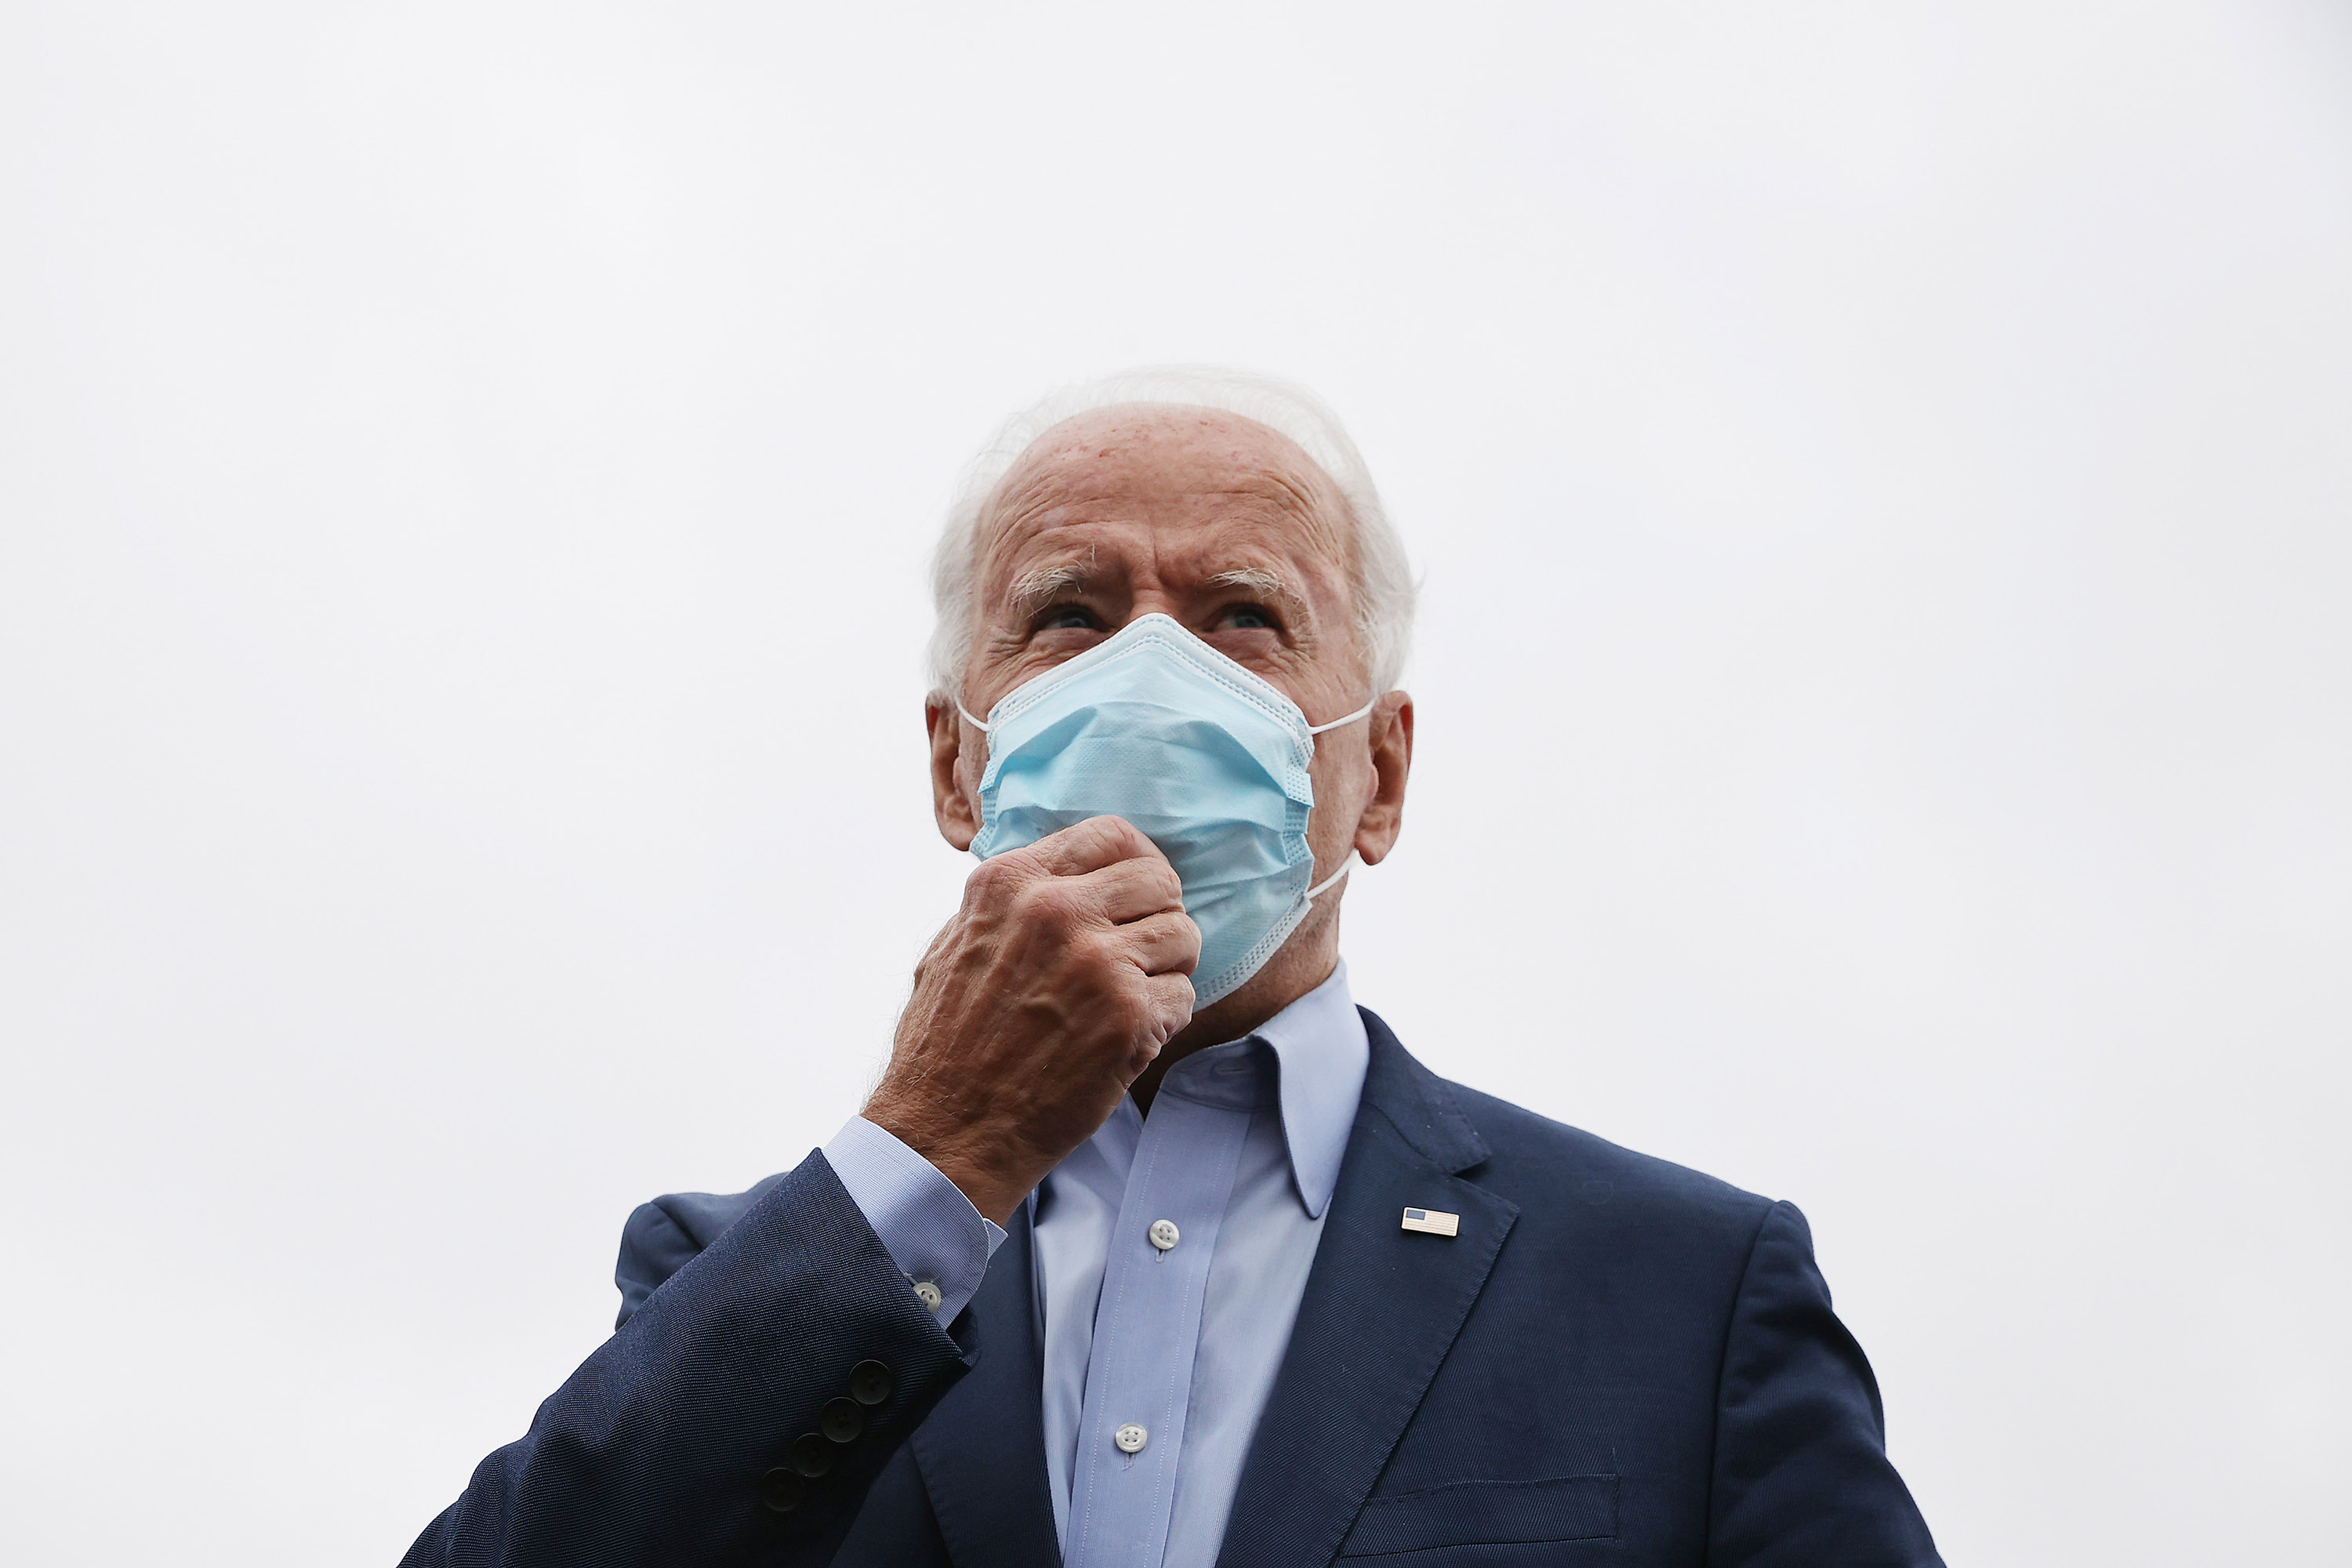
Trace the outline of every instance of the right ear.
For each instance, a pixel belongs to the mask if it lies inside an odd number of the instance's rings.
[[[935,696],[926,700],[925,717],[929,742],[935,818],[943,837],[958,850],[968,850],[980,827],[976,801],[962,787],[960,776],[964,732],[970,728],[954,703]]]

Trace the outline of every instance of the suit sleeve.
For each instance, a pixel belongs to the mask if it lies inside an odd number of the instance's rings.
[[[403,1560],[403,1568],[568,1568],[579,1564],[822,1563],[829,1560],[877,1473],[978,1353],[968,1325],[952,1335],[926,1310],[822,1154],[777,1179],[705,1247],[681,1230],[665,1279],[649,1282],[618,1330],[540,1408],[527,1434],[481,1462],[464,1494],[426,1529]],[[640,1248],[664,1238],[637,1237],[648,1211],[640,1209],[629,1235]]]
[[[1861,1348],[1832,1312],[1829,1289],[1813,1259],[1809,1227],[1796,1206],[1780,1202],[1767,1214],[1754,1241],[1729,1330],[1718,1395],[1717,1447],[1710,1508],[1709,1568],[1942,1568],[1927,1527],[1885,1451],[1883,1414],[1876,1383]]]

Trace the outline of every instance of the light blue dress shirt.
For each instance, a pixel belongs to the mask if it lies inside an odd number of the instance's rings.
[[[1251,1438],[1288,1342],[1361,1093],[1370,1047],[1340,964],[1327,981],[1243,1040],[1196,1052],[1169,1070],[1147,1119],[1126,1099],[1097,1134],[1064,1161],[1032,1196],[1035,1295],[1044,1335],[1042,1416],[1055,1522],[1066,1568],[1213,1568]],[[878,1128],[855,1118],[824,1149],[829,1161],[903,1271],[938,1286],[943,1321],[971,1300],[1001,1234],[929,1163]]]

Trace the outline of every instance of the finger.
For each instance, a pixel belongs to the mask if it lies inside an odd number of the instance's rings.
[[[1082,899],[1103,921],[1121,924],[1167,911],[1183,910],[1181,880],[1166,860],[1127,859],[1065,881],[1063,889]]]
[[[1191,1021],[1194,1009],[1194,991],[1190,976],[1172,973],[1148,976],[1143,983],[1155,1022],[1161,1027],[1160,1040],[1171,1038]]]
[[[1178,973],[1189,976],[1197,968],[1202,940],[1197,924],[1181,912],[1158,913],[1118,927],[1116,936],[1146,975]]]
[[[1120,817],[1097,816],[1035,841],[1024,853],[1034,862],[1056,876],[1078,876],[1129,859],[1165,859],[1148,837]]]

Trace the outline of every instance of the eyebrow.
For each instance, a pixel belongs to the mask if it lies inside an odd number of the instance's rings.
[[[1089,581],[1090,561],[1087,567],[1066,563],[1033,571],[1015,580],[1010,591],[1010,598],[1015,614],[1024,617],[1073,589],[1083,589]]]
[[[1312,641],[1318,623],[1305,593],[1288,578],[1279,573],[1260,567],[1241,567],[1215,574],[1207,580],[1210,585],[1238,589],[1278,607],[1293,637]]]
[[[1009,589],[1009,599],[1014,614],[1024,618],[1069,592],[1085,592],[1095,584],[1094,562],[1090,559],[1083,563],[1066,563],[1039,568],[1016,578]],[[1297,616],[1307,611],[1307,597],[1288,578],[1265,567],[1242,566],[1217,573],[1205,579],[1209,586],[1239,589],[1279,604]]]
[[[1217,574],[1207,579],[1211,585],[1238,588],[1294,605],[1304,605],[1304,596],[1289,581],[1277,573],[1260,567],[1240,567]]]

